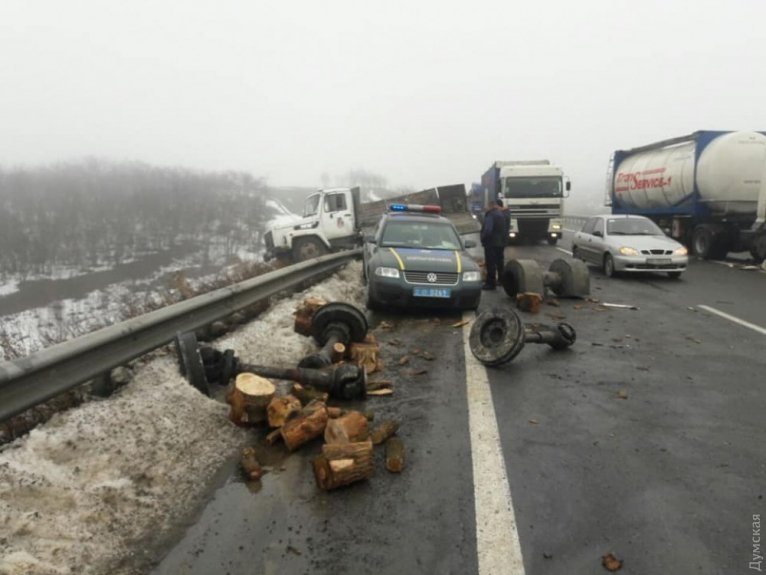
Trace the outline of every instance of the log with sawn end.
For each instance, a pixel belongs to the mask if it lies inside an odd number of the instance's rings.
[[[319,436],[323,433],[328,420],[327,410],[325,404],[320,401],[312,401],[288,421],[280,429],[283,440],[290,451],[293,451],[302,445]]]
[[[385,419],[370,433],[370,438],[375,446],[384,443],[387,439],[395,434],[399,428],[399,424],[397,421],[390,419]]]
[[[314,473],[317,484],[322,490],[330,490],[372,477],[374,472],[373,461],[373,447],[370,441],[353,443],[327,444],[322,447],[322,454],[313,460]]]
[[[261,478],[264,472],[257,458],[256,450],[251,447],[248,447],[243,449],[240,462],[241,466],[246,477],[252,480],[257,480]]]
[[[358,411],[350,411],[346,414],[336,419],[330,419],[327,423],[324,433],[324,439],[327,444],[342,443],[354,443],[368,440],[369,435],[368,426],[368,422],[364,414]]]
[[[272,397],[268,405],[267,410],[268,423],[270,427],[275,428],[283,426],[288,420],[302,409],[302,405],[299,399],[292,395]]]
[[[403,470],[405,461],[404,446],[402,440],[398,437],[395,436],[388,439],[385,444],[386,448],[385,466],[388,471],[395,473],[399,473]]]

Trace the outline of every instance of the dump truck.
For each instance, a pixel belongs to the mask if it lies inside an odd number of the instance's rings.
[[[388,204],[395,203],[440,205],[444,216],[451,219],[460,233],[478,232],[478,226],[468,210],[466,192],[463,184],[436,187],[375,202],[360,202],[360,188],[343,188],[321,189],[306,198],[302,217],[293,222],[286,223],[282,222],[271,225],[264,236],[266,247],[265,259],[279,258],[290,261],[299,262],[332,252],[361,246],[364,231],[373,229],[386,209]]]
[[[534,160],[532,161],[495,161],[481,177],[481,187],[472,187],[471,204],[478,218],[482,217],[484,211],[489,208],[496,199],[501,198],[509,211],[511,218],[509,235],[511,240],[535,240],[546,239],[550,245],[555,245],[562,234],[563,198],[568,196],[571,184],[561,168],[553,165],[547,160]]]
[[[607,178],[607,203],[613,214],[637,214],[651,218],[672,237],[685,244],[700,258],[724,259],[728,252],[748,251],[760,263],[766,256],[766,132],[748,131],[698,131],[689,135],[670,139],[631,149],[615,151],[610,160]]]

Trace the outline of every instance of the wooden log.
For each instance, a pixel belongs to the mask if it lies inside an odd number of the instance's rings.
[[[270,427],[275,428],[281,427],[288,420],[302,409],[302,405],[299,399],[292,395],[273,397],[267,408],[267,413],[268,423]]]
[[[384,443],[385,441],[396,433],[399,427],[399,423],[392,419],[385,419],[370,434],[370,438],[374,445],[378,445]]]
[[[283,441],[289,450],[293,451],[302,445],[319,436],[324,432],[328,419],[326,406],[323,402],[315,400],[306,405],[301,411],[288,421],[280,428]]]
[[[405,459],[404,446],[402,440],[398,437],[394,436],[389,438],[386,442],[385,466],[388,471],[394,473],[400,473],[404,467]]]
[[[346,347],[342,342],[337,342],[332,346],[331,357],[331,363],[337,363],[343,360],[345,356],[346,352]]]
[[[349,356],[352,361],[361,367],[365,367],[369,375],[383,369],[383,364],[379,356],[380,347],[372,334],[368,334],[364,342],[353,342],[350,347]]]
[[[327,423],[324,433],[324,439],[327,444],[342,443],[353,443],[366,441],[369,435],[368,422],[364,414],[358,411],[350,411],[346,414],[336,419],[330,419]]]
[[[385,388],[381,389],[371,390],[367,392],[368,397],[369,396],[389,396],[393,394],[393,389],[389,388]]]
[[[339,418],[347,413],[344,409],[337,407],[329,407],[328,405],[327,409],[328,413],[328,417],[331,419]]]
[[[533,292],[525,292],[516,295],[517,307],[522,311],[532,313],[538,313],[540,309],[540,305],[543,299],[541,294]]]
[[[313,460],[314,475],[318,486],[324,490],[330,490],[372,477],[374,472],[373,461],[373,447],[370,441],[336,444],[327,444],[322,446],[322,454]]]
[[[262,476],[264,472],[257,458],[256,450],[251,447],[243,448],[240,463],[243,471],[246,477],[251,480],[259,480]]]
[[[312,336],[312,322],[313,316],[317,309],[318,309],[327,303],[323,298],[311,297],[304,300],[300,306],[296,309],[295,314],[294,331],[305,336]]]
[[[315,400],[321,401],[326,403],[329,397],[327,393],[315,390],[312,388],[308,388],[301,385],[301,384],[296,383],[292,386],[290,394],[298,398],[303,406],[307,405],[311,402]]]
[[[247,426],[263,422],[267,419],[266,408],[273,397],[276,390],[273,384],[267,379],[251,373],[243,372],[238,375],[228,399],[231,406],[229,417],[235,424]]]

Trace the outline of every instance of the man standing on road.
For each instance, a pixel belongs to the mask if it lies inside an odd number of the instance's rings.
[[[504,251],[508,234],[508,221],[502,210],[502,200],[498,199],[495,203],[485,214],[480,235],[482,244],[484,248],[486,269],[486,279],[482,289],[489,290],[495,289],[498,280],[502,275],[504,264]]]

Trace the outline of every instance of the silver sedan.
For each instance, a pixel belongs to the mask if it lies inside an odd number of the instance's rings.
[[[607,277],[611,277],[617,272],[663,272],[672,278],[678,278],[686,269],[688,262],[687,248],[666,235],[654,222],[644,216],[626,215],[601,215],[589,218],[581,230],[574,235],[572,252],[574,257],[599,266]]]

